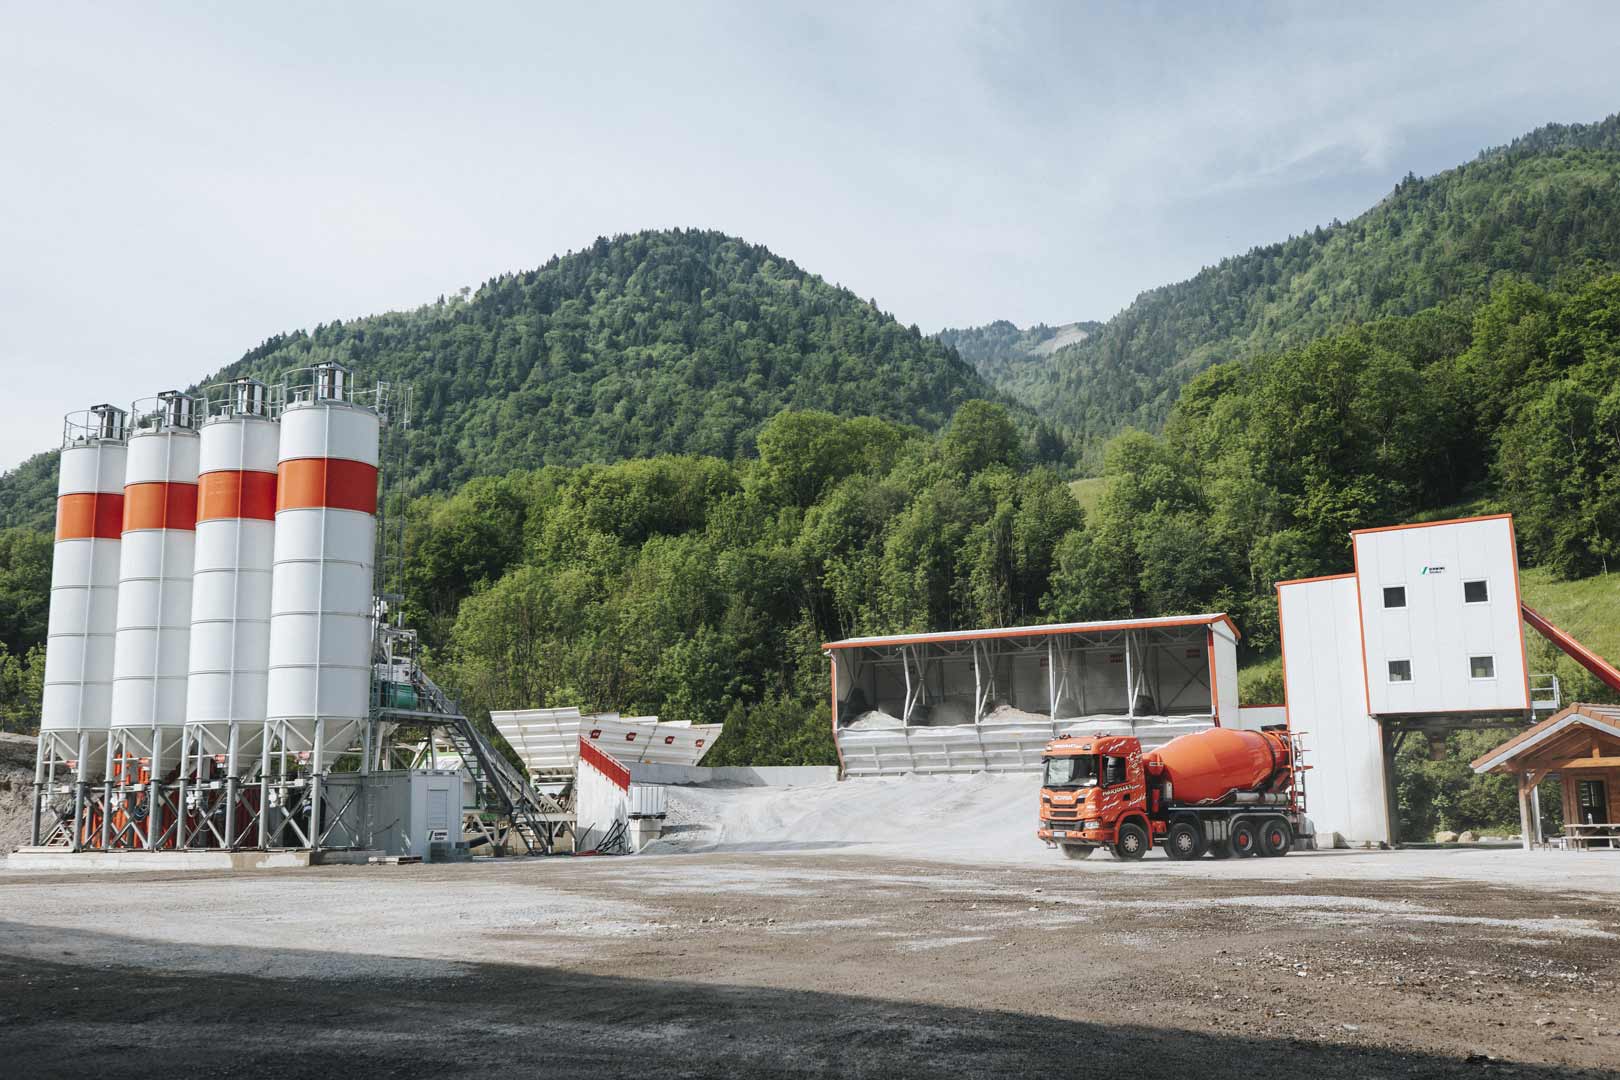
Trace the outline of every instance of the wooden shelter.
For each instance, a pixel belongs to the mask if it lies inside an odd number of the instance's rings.
[[[1516,777],[1524,846],[1528,849],[1540,840],[1539,812],[1534,796],[1539,781],[1556,774],[1562,780],[1563,810],[1566,832],[1574,841],[1587,847],[1594,842],[1620,847],[1620,706],[1576,703],[1524,731],[1472,762],[1475,773],[1498,772]]]

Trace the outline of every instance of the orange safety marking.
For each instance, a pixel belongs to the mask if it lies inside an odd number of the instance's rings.
[[[367,513],[376,513],[378,467],[363,462],[336,458],[307,458],[283,461],[278,470],[276,510],[319,508],[351,510]]]
[[[153,529],[194,530],[196,519],[198,489],[196,483],[161,482],[146,482],[125,485],[122,532]]]
[[[277,474],[255,471],[221,470],[199,476],[197,520],[236,519],[272,520],[276,509]]]
[[[93,538],[118,539],[122,531],[124,496],[122,492],[112,493],[78,493],[63,495],[58,498],[57,524],[55,537],[57,541]]]

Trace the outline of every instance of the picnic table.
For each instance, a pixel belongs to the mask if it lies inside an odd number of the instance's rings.
[[[1579,850],[1587,850],[1595,847],[1620,848],[1620,823],[1576,823],[1563,826],[1568,847]]]

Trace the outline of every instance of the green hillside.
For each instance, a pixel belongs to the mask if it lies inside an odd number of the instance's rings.
[[[1408,175],[1382,202],[1350,222],[1333,224],[1223,261],[1186,281],[1146,292],[1085,342],[1056,351],[1046,363],[982,367],[1005,389],[1091,446],[1125,426],[1158,428],[1189,378],[1212,364],[1297,345],[1346,326],[1415,312],[1455,300],[1479,300],[1500,275],[1515,275],[1543,285],[1575,286],[1595,268],[1620,268],[1620,115],[1595,124],[1546,127],[1459,167],[1426,179]]]
[[[408,441],[408,474],[417,490],[445,490],[474,476],[544,465],[610,461],[666,453],[748,456],[761,423],[784,408],[825,410],[843,416],[868,415],[937,431],[966,399],[999,396],[952,350],[767,249],[712,231],[673,230],[599,239],[588,249],[552,259],[536,270],[495,277],[473,292],[407,311],[336,322],[275,337],[202,382],[249,374],[271,379],[286,369],[332,358],[355,367],[364,377],[412,384],[418,409]],[[0,478],[0,526],[49,524],[55,455],[45,453]],[[1061,455],[1062,445],[1048,437],[1048,454]]]

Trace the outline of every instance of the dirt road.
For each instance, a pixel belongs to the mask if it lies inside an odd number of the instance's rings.
[[[1620,896],[1429,878],[1381,880],[1365,861],[1302,853],[1276,862],[1273,878],[1180,877],[1160,858],[1135,865],[974,866],[791,852],[387,868],[331,868],[252,875],[0,875],[0,1072],[16,1076],[639,1076],[1071,1077],[1612,1076],[1620,1057]]]

